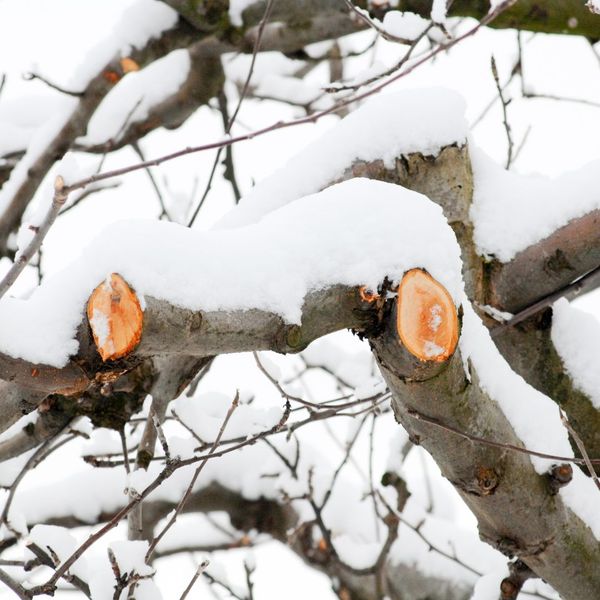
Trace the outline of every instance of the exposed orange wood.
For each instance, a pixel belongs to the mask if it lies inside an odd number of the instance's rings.
[[[92,292],[87,307],[87,314],[95,343],[103,361],[114,360],[128,355],[138,344],[141,337],[143,321],[143,313],[137,296],[120,275],[113,273]]]
[[[360,297],[364,302],[371,303],[378,301],[381,298],[377,292],[366,286],[361,286],[359,289],[359,293]]]
[[[397,308],[397,330],[402,343],[408,351],[422,361],[444,362],[454,353],[458,340],[459,326],[456,308],[448,291],[425,271],[420,269],[412,269],[405,274],[398,289]]]

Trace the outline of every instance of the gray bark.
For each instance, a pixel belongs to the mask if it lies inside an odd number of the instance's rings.
[[[404,361],[394,326],[389,326],[383,334],[371,340],[382,373],[393,395],[393,407],[396,417],[406,429],[414,442],[422,444],[433,456],[445,477],[450,481],[477,518],[481,538],[505,554],[519,557],[540,577],[554,587],[565,600],[591,600],[596,599],[600,585],[600,545],[587,525],[562,503],[559,495],[553,494],[545,477],[538,475],[527,455],[478,444],[411,416],[409,411],[415,411],[439,422],[475,436],[498,440],[508,444],[522,445],[497,403],[487,395],[478,383],[477,373],[471,368],[471,382],[467,379],[459,351],[449,360],[444,371],[432,370],[433,376],[426,380],[414,381],[412,363]],[[388,314],[389,323],[395,323],[395,307]]]

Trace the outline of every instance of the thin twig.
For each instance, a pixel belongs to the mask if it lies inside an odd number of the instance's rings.
[[[251,61],[246,79],[234,112],[225,128],[225,136],[229,135],[248,92],[256,61],[262,40],[264,29],[269,20],[273,4],[273,0],[268,0],[266,5],[264,14],[258,26],[257,33],[252,55]],[[220,146],[217,152],[205,190],[188,223],[188,227],[192,226],[203,204],[207,197],[212,185],[212,181],[224,146]],[[227,144],[227,149],[231,146]]]
[[[505,450],[509,450],[532,456],[556,461],[573,463],[578,464],[586,464],[586,460],[572,457],[559,456],[532,450],[519,446],[507,443],[498,442],[477,436],[460,430],[452,426],[440,422],[423,414],[411,409],[407,411],[408,415],[420,421],[428,423],[441,429],[455,434],[468,440],[480,444]],[[591,464],[600,464],[600,459],[588,459]]]
[[[237,182],[235,170],[235,165],[233,157],[233,150],[232,146],[227,146],[225,150],[225,157],[223,163],[225,168],[224,173],[224,177],[230,182],[236,205],[242,196]],[[221,89],[217,95],[218,104],[222,119],[224,128],[227,129],[231,121],[228,111],[228,105],[227,98],[223,89]]]
[[[154,538],[150,544],[146,556],[146,561],[149,561],[157,545],[167,532],[174,524],[178,516],[183,509],[188,499],[192,492],[195,483],[211,455],[215,453],[221,439],[229,421],[234,411],[239,405],[239,392],[237,392],[227,412],[214,442],[206,457],[198,466],[183,496],[168,521],[160,532]]]
[[[182,593],[179,600],[185,600],[185,599],[189,593],[200,576],[206,569],[209,565],[209,560],[204,560],[197,568],[193,576],[183,592]]]
[[[23,79],[27,81],[38,80],[42,82],[51,88],[63,94],[68,95],[73,97],[82,98],[86,92],[82,91],[75,91],[66,89],[51,81],[45,77],[39,74],[32,72],[23,74]]]
[[[128,452],[126,437],[124,427],[119,432],[122,447],[122,451],[125,471],[128,476],[130,473],[130,468]]]
[[[362,9],[355,6],[351,0],[344,0],[345,3],[352,12],[354,14],[368,26],[374,30],[383,38],[388,41],[407,45],[412,43],[413,40],[396,36],[390,33],[381,26],[375,21],[370,18],[367,12]]]
[[[0,570],[0,582],[4,583],[7,587],[13,591],[21,600],[30,600],[30,596],[28,590],[27,590],[17,582],[10,577],[4,570]]]
[[[68,192],[62,177],[58,175],[55,180],[54,187],[54,194],[52,202],[46,215],[40,226],[34,228],[34,235],[27,246],[14,262],[9,270],[0,282],[0,298],[2,298],[14,283],[41,246],[43,241],[52,225],[56,219],[68,196]]]
[[[508,147],[507,152],[506,169],[510,168],[512,161],[514,143],[512,137],[511,128],[508,120],[507,107],[511,100],[505,100],[503,93],[503,88],[500,83],[495,59],[493,55],[491,57],[491,71],[501,103],[503,115],[503,123],[506,134]]]
[[[434,57],[477,33],[481,28],[488,25],[500,14],[514,4],[517,0],[505,0],[469,30],[457,37],[435,48],[394,76],[369,89],[362,93],[350,96],[341,100],[328,108],[308,116],[288,121],[279,121],[260,129],[236,136],[227,136],[218,141],[201,145],[189,147],[153,159],[86,177],[66,187],[65,191],[69,193],[74,190],[83,188],[93,183],[122,175],[151,166],[156,166],[186,155],[223,147],[244,141],[250,140],[279,130],[315,122],[327,115],[335,113],[349,105],[374,95],[396,81],[405,77]]]
[[[144,169],[150,181],[151,185],[154,190],[161,210],[159,218],[166,217],[168,221],[173,221],[167,210],[163,195],[150,167]],[[145,156],[138,141],[133,141],[130,146],[142,161],[146,160]]]
[[[600,482],[588,454],[584,444],[577,432],[574,429],[560,407],[558,408],[561,421],[575,442],[582,455],[591,477],[600,491]]]
[[[499,325],[490,331],[491,338],[495,337],[508,327],[513,327],[564,297],[572,299],[578,296],[589,287],[594,287],[600,279],[600,265],[599,265],[575,281],[559,289],[521,310],[503,324]]]

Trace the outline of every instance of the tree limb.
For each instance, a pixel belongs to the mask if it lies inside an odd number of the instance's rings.
[[[440,372],[438,367],[428,372],[422,368],[417,373],[412,362],[402,354],[395,326],[397,308],[389,301],[384,321],[387,325],[383,333],[370,339],[381,370],[392,393],[392,405],[396,416],[416,442],[422,444],[433,456],[445,477],[451,482],[478,520],[480,537],[507,555],[516,555],[538,575],[549,583],[566,599],[594,600],[600,587],[600,575],[594,565],[600,561],[600,548],[591,530],[564,504],[558,495],[551,494],[544,478],[535,472],[529,458],[520,453],[506,452],[489,446],[473,445],[470,441],[436,429],[426,422],[410,417],[413,411],[477,436],[484,437],[491,430],[505,442],[517,445],[521,443],[497,403],[491,399],[480,385],[477,375],[471,365],[471,380],[467,380],[459,350],[443,365],[445,369]],[[574,541],[579,550],[575,553],[570,550]]]

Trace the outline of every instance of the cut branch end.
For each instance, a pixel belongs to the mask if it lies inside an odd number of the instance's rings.
[[[420,269],[412,269],[405,274],[398,289],[397,302],[397,329],[401,342],[411,354],[423,361],[444,362],[454,353],[459,338],[459,325],[457,311],[451,296],[445,288],[425,271]]]
[[[113,273],[93,291],[89,299],[87,307],[87,315],[97,349],[104,362],[117,359],[128,355],[138,344],[141,338],[143,322],[143,313],[138,299],[135,293],[119,274]]]

